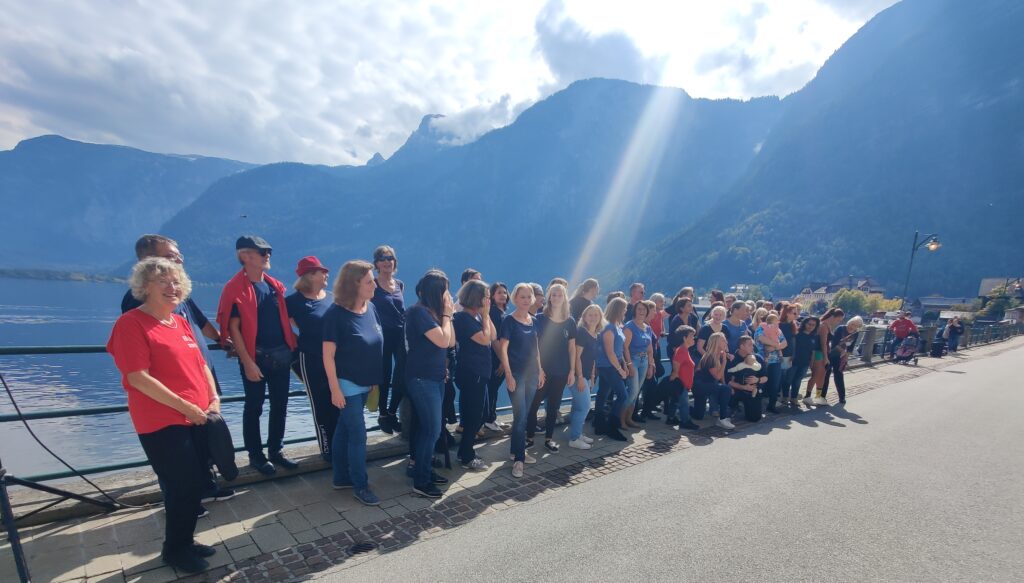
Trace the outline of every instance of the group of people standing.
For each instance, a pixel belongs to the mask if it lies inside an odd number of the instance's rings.
[[[299,260],[292,292],[268,274],[273,248],[259,236],[239,237],[235,249],[241,268],[223,287],[214,326],[188,297],[191,286],[175,241],[158,235],[145,235],[136,246],[138,261],[108,346],[128,391],[130,415],[163,490],[168,514],[163,556],[167,562],[187,573],[202,569],[213,550],[191,539],[203,502],[234,495],[216,487],[203,446],[206,420],[219,411],[219,385],[201,339],[204,335],[237,356],[245,394],[242,434],[251,467],[267,475],[299,465],[282,453],[290,375],[293,370],[307,388],[321,454],[332,464],[334,489],[348,489],[365,505],[379,504],[367,477],[365,409],[377,410],[380,429],[388,434],[405,429],[410,438],[407,471],[415,495],[437,499],[447,479],[434,470],[434,454],[447,423],[455,422],[454,400],[458,393],[459,462],[468,471],[483,471],[489,465],[474,453],[475,441],[486,433],[510,428],[497,422],[499,388],[505,385],[512,410],[510,457],[512,476],[522,478],[540,430],[546,451],[559,451],[554,435],[564,395],[570,395],[568,447],[588,450],[594,440],[583,431],[590,416],[594,434],[625,442],[627,432],[664,413],[666,423],[691,431],[707,412],[723,428],[734,428],[730,420],[740,409],[751,422],[783,405],[797,406],[805,373],[811,372],[803,403],[824,406],[831,378],[845,404],[844,368],[863,323],[834,307],[820,317],[800,318],[799,304],[743,301],[714,290],[710,310],[698,317],[693,288],[683,288],[669,301],[660,293],[647,299],[643,283],[609,295],[603,309],[594,302],[601,291],[596,279],[584,280],[570,296],[567,280],[555,277],[545,288],[535,283],[485,283],[478,270],[465,269],[454,296],[446,273],[431,269],[415,283],[415,304],[407,307],[395,250],[385,244],[374,250],[371,261],[346,261],[329,286],[330,270],[312,255]],[[270,405],[266,454],[259,423],[268,394]],[[543,428],[536,423],[541,405],[546,409]],[[666,371],[661,359],[666,350],[672,369]]]

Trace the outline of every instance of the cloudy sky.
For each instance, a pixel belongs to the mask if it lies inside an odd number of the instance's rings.
[[[154,151],[214,155],[254,162],[289,160],[331,164],[361,164],[378,151],[390,157],[429,112],[449,116],[438,123],[464,141],[511,122],[525,107],[579,79],[598,76],[681,87],[694,97],[743,98],[772,94],[783,96],[801,88],[829,56],[866,21],[896,0],[776,0],[769,2],[726,0],[651,1],[557,0],[478,1],[336,0],[223,2],[159,0],[64,2],[45,0],[0,0],[0,149],[8,149],[24,138],[53,132],[84,141],[124,144]]]

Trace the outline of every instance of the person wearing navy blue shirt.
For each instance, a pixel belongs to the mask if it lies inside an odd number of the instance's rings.
[[[442,404],[447,376],[447,349],[455,344],[455,336],[452,327],[454,305],[448,289],[449,281],[443,272],[435,269],[427,272],[416,285],[416,295],[419,301],[406,312],[406,324],[407,357],[406,364],[406,396],[412,404],[415,416],[413,482],[413,494],[428,498],[439,498],[442,494],[435,484],[444,483],[432,470],[433,451],[442,429]]]
[[[485,408],[484,428],[496,432],[508,429],[509,425],[505,423],[497,423],[497,399],[499,390],[504,381],[504,373],[498,351],[497,340],[492,344],[491,351],[492,372],[487,387],[487,400]],[[500,330],[502,321],[506,316],[506,311],[509,299],[509,292],[506,284],[502,282],[496,282],[490,285],[490,302],[489,317],[496,333]]]
[[[378,313],[371,301],[376,285],[372,273],[373,266],[366,261],[354,260],[343,264],[333,288],[334,304],[329,307],[325,315],[322,348],[324,365],[330,390],[332,404],[340,410],[332,443],[333,488],[338,489],[352,489],[356,499],[366,505],[380,505],[380,500],[369,487],[366,466],[366,427],[363,413],[368,393],[382,382],[383,358],[383,332]]]
[[[398,267],[398,260],[394,249],[388,245],[381,245],[374,250],[373,257],[374,266],[377,271],[377,286],[372,301],[380,317],[384,336],[383,382],[380,387],[378,424],[384,433],[391,434],[402,429],[397,414],[404,393],[406,350],[404,326],[405,320],[404,283],[395,277]]]
[[[499,351],[513,412],[513,423],[511,439],[512,477],[521,478],[524,474],[524,463],[535,463],[536,459],[526,452],[526,429],[529,407],[535,396],[538,387],[544,383],[544,372],[541,367],[535,321],[530,312],[535,303],[534,289],[530,283],[518,283],[513,290],[511,298],[516,310],[502,321],[498,340]]]
[[[298,330],[298,358],[292,363],[292,369],[304,385],[310,402],[314,428],[321,455],[325,460],[331,460],[331,444],[337,422],[338,410],[331,402],[327,375],[323,365],[322,349],[323,341],[323,320],[328,309],[333,303],[333,298],[326,290],[329,272],[316,256],[306,256],[299,261],[296,270],[298,278],[293,287],[296,291],[284,298],[292,328]]]
[[[564,285],[557,283],[549,286],[543,311],[536,319],[541,365],[545,373],[546,381],[534,397],[527,423],[527,446],[531,444],[538,410],[541,402],[546,400],[545,435],[545,448],[552,452],[557,452],[559,448],[553,437],[562,397],[566,387],[575,385],[576,363],[576,344],[577,326],[575,320],[570,316],[568,296]]]
[[[654,376],[653,357],[653,341],[651,328],[647,323],[648,317],[653,309],[654,304],[648,300],[641,300],[634,304],[633,313],[633,318],[626,323],[623,328],[626,347],[625,355],[627,367],[631,375],[627,380],[629,390],[621,420],[624,427],[640,427],[634,420],[633,414],[643,383]]]
[[[604,433],[614,440],[624,441],[628,439],[619,431],[622,427],[620,423],[627,396],[626,381],[629,377],[630,371],[624,358],[625,352],[625,336],[622,330],[628,303],[623,298],[615,297],[608,303],[604,316],[607,323],[601,334],[597,354],[596,364],[600,383],[595,405],[594,427],[597,432]]]
[[[455,332],[457,348],[455,380],[459,390],[459,412],[463,427],[458,455],[463,468],[473,471],[484,471],[488,465],[474,453],[476,435],[483,423],[487,386],[492,371],[491,354],[491,344],[496,340],[496,331],[489,316],[490,307],[489,290],[484,281],[470,280],[465,283],[457,294],[459,304],[463,309],[453,315],[453,327]]]
[[[765,361],[760,355],[756,354],[754,340],[749,336],[741,336],[737,344],[737,350],[727,368],[725,379],[733,393],[730,403],[730,409],[735,412],[737,404],[742,403],[746,420],[752,422],[760,420],[762,416],[762,406],[759,396],[759,390],[768,380]],[[721,416],[727,416],[724,411]]]

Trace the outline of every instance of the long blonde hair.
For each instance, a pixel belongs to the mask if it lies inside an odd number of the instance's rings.
[[[705,352],[698,365],[700,369],[713,369],[717,364],[717,356],[728,344],[724,333],[719,332],[711,334],[705,346]]]
[[[603,312],[599,306],[595,304],[591,304],[585,308],[581,314],[579,323],[577,323],[579,327],[596,336],[603,330],[606,325]],[[592,312],[596,312],[598,315],[598,321],[595,329],[588,328],[586,323],[587,315]]]
[[[361,280],[373,270],[373,265],[365,261],[359,260],[352,260],[347,262],[341,267],[333,288],[334,303],[350,310],[355,310]]]
[[[569,318],[569,299],[565,286],[559,283],[556,283],[549,286],[547,292],[545,305],[542,313],[550,319],[560,321],[564,321]],[[557,315],[553,314],[554,310],[552,306],[551,298],[552,292],[560,289],[563,296],[563,300],[560,307]]]
[[[609,301],[604,313],[604,317],[607,322],[619,325],[623,325],[628,303],[627,303],[625,299],[617,297]]]

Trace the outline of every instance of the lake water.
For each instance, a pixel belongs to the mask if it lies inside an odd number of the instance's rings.
[[[106,344],[113,323],[120,314],[120,301],[127,287],[122,284],[8,279],[0,278],[0,346],[29,345],[36,346]],[[0,370],[24,412],[32,411],[126,404],[120,377],[108,353],[95,354],[28,356],[0,356]],[[144,456],[127,414],[127,413],[30,421],[30,425],[44,442],[76,468],[140,459]],[[35,444],[20,422],[0,423],[0,459],[13,474],[23,476],[65,470],[63,466]],[[286,439],[313,435],[308,398],[292,397],[289,402]],[[237,360],[228,360],[223,352],[215,351],[210,354],[225,396],[243,394]],[[196,286],[192,296],[210,319],[214,318],[220,286]],[[223,413],[231,426],[236,445],[241,446],[241,421],[242,403],[224,403]],[[6,394],[0,394],[0,413],[14,413]],[[302,384],[293,377],[292,390],[302,390]],[[263,438],[266,434],[267,405],[265,405]]]

